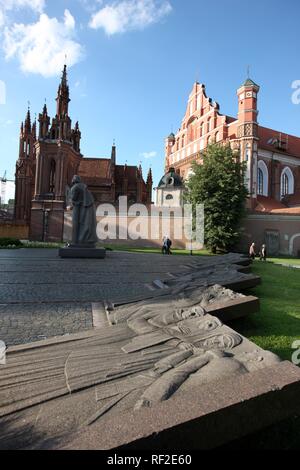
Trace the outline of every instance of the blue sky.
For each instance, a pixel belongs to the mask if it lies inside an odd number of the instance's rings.
[[[251,78],[261,86],[259,98],[259,122],[263,125],[300,136],[300,106],[292,102],[292,83],[300,78],[299,51],[300,47],[299,28],[300,2],[296,0],[253,0],[249,2],[234,0],[221,1],[181,0],[0,0],[0,80],[6,84],[6,104],[0,104],[0,176],[7,170],[9,177],[13,177],[18,151],[19,126],[26,113],[28,99],[31,104],[32,115],[41,111],[45,98],[51,115],[55,112],[55,100],[60,73],[66,52],[69,66],[69,81],[71,92],[70,114],[73,120],[79,120],[82,132],[82,151],[85,156],[109,157],[112,141],[116,139],[118,163],[138,164],[141,160],[145,175],[151,164],[156,185],[164,168],[164,138],[172,129],[176,131],[183,117],[188,96],[196,78],[206,85],[207,94],[219,103],[221,112],[235,116],[237,112],[236,89],[246,77],[249,64]]]

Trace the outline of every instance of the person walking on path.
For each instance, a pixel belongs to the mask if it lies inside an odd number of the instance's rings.
[[[262,261],[266,261],[267,257],[267,253],[266,246],[265,244],[262,244],[260,251],[260,260]]]
[[[166,236],[163,237],[162,253],[163,254],[168,254],[168,237]]]
[[[249,252],[249,257],[253,260],[254,260],[256,255],[255,248],[255,243],[253,242],[250,247]]]
[[[172,254],[171,250],[172,242],[168,237],[167,240],[167,254],[170,255]]]

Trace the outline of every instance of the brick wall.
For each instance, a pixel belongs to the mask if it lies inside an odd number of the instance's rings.
[[[27,240],[29,235],[29,226],[25,224],[16,222],[0,222],[0,238],[4,238],[8,237],[11,238],[15,238],[23,240]]]

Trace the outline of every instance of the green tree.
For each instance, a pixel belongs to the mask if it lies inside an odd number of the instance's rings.
[[[218,250],[227,251],[231,249],[238,240],[241,234],[240,223],[246,212],[246,201],[248,194],[244,181],[245,181],[246,166],[245,162],[240,162],[239,155],[231,150],[230,145],[225,146],[215,143],[211,143],[202,154],[202,162],[193,164],[193,173],[190,177],[187,183],[186,201],[192,204],[195,209],[196,204],[204,204],[205,224],[205,231],[204,235],[206,247],[214,253]]]

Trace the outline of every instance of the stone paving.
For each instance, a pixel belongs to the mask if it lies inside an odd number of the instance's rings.
[[[93,327],[92,302],[100,302],[107,299],[117,302],[134,300],[145,297],[158,287],[153,286],[153,281],[157,279],[170,279],[172,273],[186,271],[193,258],[186,256],[165,256],[153,254],[114,252],[107,252],[107,257],[103,260],[93,260],[59,259],[57,250],[37,249],[22,249],[18,250],[0,250],[0,338],[8,345],[20,344],[60,335],[68,334],[87,330]]]

